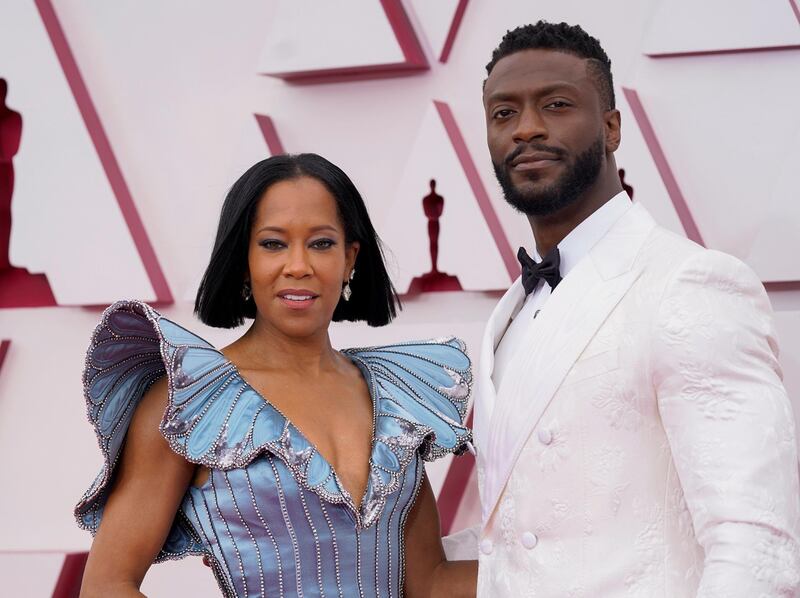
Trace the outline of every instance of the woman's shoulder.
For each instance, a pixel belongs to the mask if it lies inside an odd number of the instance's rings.
[[[163,378],[168,397],[168,404],[165,417],[192,399],[197,399],[200,394],[195,387],[191,393],[186,392],[197,380],[233,369],[231,363],[206,340],[162,315],[147,303],[135,300],[125,300],[114,303],[105,310],[90,339],[83,376],[84,388],[90,419],[97,425],[101,434],[111,433],[120,426],[118,419],[126,414],[111,406],[137,400],[158,380]]]
[[[378,417],[376,436],[390,439],[405,438],[410,444],[416,440],[421,444],[423,457],[431,461],[447,453],[460,453],[467,449],[471,440],[471,434],[465,423],[472,384],[472,370],[465,343],[456,337],[441,338],[369,347],[353,348],[343,351],[367,371],[372,392],[375,397]]]

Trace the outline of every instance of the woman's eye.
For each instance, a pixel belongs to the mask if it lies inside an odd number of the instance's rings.
[[[311,242],[311,247],[317,249],[328,249],[336,244],[334,240],[330,239],[319,239]]]
[[[284,247],[284,243],[278,240],[274,239],[266,239],[259,241],[259,245],[264,248],[270,250],[276,250]]]

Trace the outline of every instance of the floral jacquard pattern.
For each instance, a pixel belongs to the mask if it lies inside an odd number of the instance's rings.
[[[664,516],[663,511],[658,505],[650,505],[634,504],[633,508],[640,525],[640,530],[636,536],[633,546],[635,557],[635,565],[624,580],[628,595],[634,597],[639,596],[652,595],[655,588],[663,584],[664,546],[663,538]]]
[[[620,481],[622,471],[625,463],[626,455],[625,451],[618,447],[605,446],[592,451],[590,459],[589,480],[591,484],[591,491],[593,495],[607,496],[613,515],[617,515],[621,507],[626,490],[630,487],[631,481]]]
[[[792,417],[785,418],[788,401],[780,381],[775,342],[767,297],[752,272],[735,259],[716,252],[703,252],[687,262],[670,283],[656,322],[653,369],[661,414],[697,536],[702,541],[707,563],[730,562],[732,567],[714,566],[703,574],[698,595],[757,596],[790,596],[800,585],[800,577],[785,572],[800,570],[800,554],[797,541],[800,507]],[[792,438],[793,442],[764,442],[768,437]],[[680,327],[675,324],[676,316],[682,319]],[[774,499],[764,496],[765,488]]]
[[[632,431],[637,429],[644,423],[640,403],[640,397],[634,389],[620,385],[612,380],[603,380],[597,394],[591,401],[592,405],[601,410],[613,428]]]
[[[685,362],[680,364],[681,369],[685,377],[685,383],[682,389],[682,394],[686,400],[695,402],[698,410],[704,417],[714,420],[730,420],[736,418],[740,413],[745,402],[745,398],[740,391],[727,385],[716,375],[711,364],[700,362]]]
[[[797,566],[800,556],[796,542],[785,536],[775,534],[762,537],[758,544],[754,546],[749,559],[751,570],[755,579],[763,583],[772,585],[780,596],[790,597],[794,594],[794,590],[800,585],[800,570]]]

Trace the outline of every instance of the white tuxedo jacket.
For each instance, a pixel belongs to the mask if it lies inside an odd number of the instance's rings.
[[[495,347],[525,297],[519,279],[499,302],[487,326],[476,385],[475,434],[483,523],[479,540],[479,597],[703,597],[749,598],[794,596],[800,585],[800,501],[794,419],[781,379],[769,302],[760,282],[746,266],[728,255],[708,250],[657,226],[642,206],[634,205],[572,270],[550,296],[497,390],[491,379]]]

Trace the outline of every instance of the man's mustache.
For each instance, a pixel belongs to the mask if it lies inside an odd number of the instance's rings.
[[[530,142],[517,145],[517,147],[504,160],[505,167],[511,167],[511,162],[524,153],[529,152],[540,152],[550,154],[561,159],[565,158],[568,154],[563,149],[557,148],[534,142]]]

